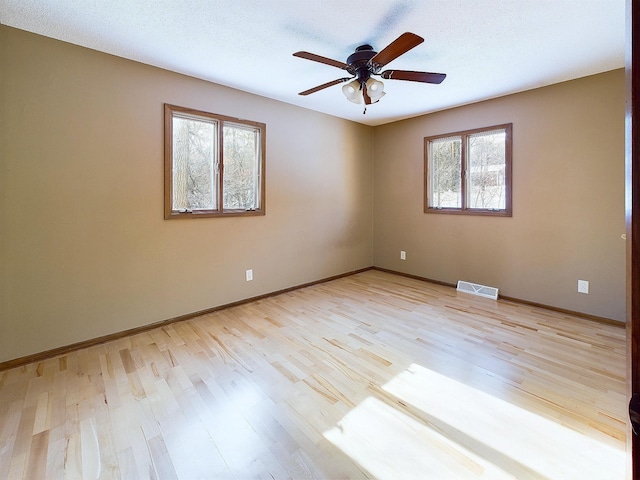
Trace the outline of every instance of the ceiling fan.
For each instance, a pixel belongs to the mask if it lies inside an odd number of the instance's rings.
[[[380,71],[384,66],[424,41],[422,37],[406,31],[380,52],[374,51],[371,45],[365,44],[356,48],[355,52],[348,57],[346,63],[303,51],[295,52],[294,56],[314,61],[336,67],[348,72],[352,76],[331,81],[299,93],[304,96],[338,84],[348,82],[341,89],[348,100],[354,103],[364,103],[366,112],[366,106],[380,100],[385,94],[382,82],[371,77],[374,75],[387,79],[400,80],[436,84],[440,84],[445,78],[447,74],[402,70],[390,70]]]

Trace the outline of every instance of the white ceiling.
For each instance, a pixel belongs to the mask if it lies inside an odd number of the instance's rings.
[[[625,43],[625,0],[238,0],[0,0],[0,23],[235,88],[365,124],[376,125],[623,67]],[[296,51],[303,50],[344,62],[359,44],[370,43],[377,52],[407,30],[423,37],[426,41],[389,64],[386,68],[446,73],[447,77],[440,86],[384,79],[386,96],[362,113],[362,106],[348,102],[337,85],[305,97],[296,93],[345,76],[344,70],[291,56]]]

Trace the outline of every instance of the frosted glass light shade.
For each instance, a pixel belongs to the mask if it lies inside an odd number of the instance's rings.
[[[370,77],[366,82],[367,93],[370,98],[372,103],[375,103],[381,99],[385,95],[383,82],[376,80]]]
[[[363,102],[363,99],[361,91],[361,85],[357,79],[346,84],[342,87],[342,91],[346,98],[350,101],[354,103],[359,104]]]

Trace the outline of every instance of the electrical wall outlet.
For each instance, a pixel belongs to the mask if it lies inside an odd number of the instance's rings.
[[[400,251],[400,259],[402,260],[406,260],[406,251]]]
[[[252,281],[253,279],[253,271],[252,269],[248,269],[247,271],[246,269],[246,281]]]
[[[588,294],[589,292],[589,282],[585,280],[578,280],[578,291],[579,293]]]

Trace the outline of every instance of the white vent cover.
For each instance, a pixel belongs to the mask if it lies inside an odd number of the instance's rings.
[[[498,297],[498,288],[476,284],[464,281],[458,281],[457,286],[457,291],[459,291],[489,298],[496,300]]]

